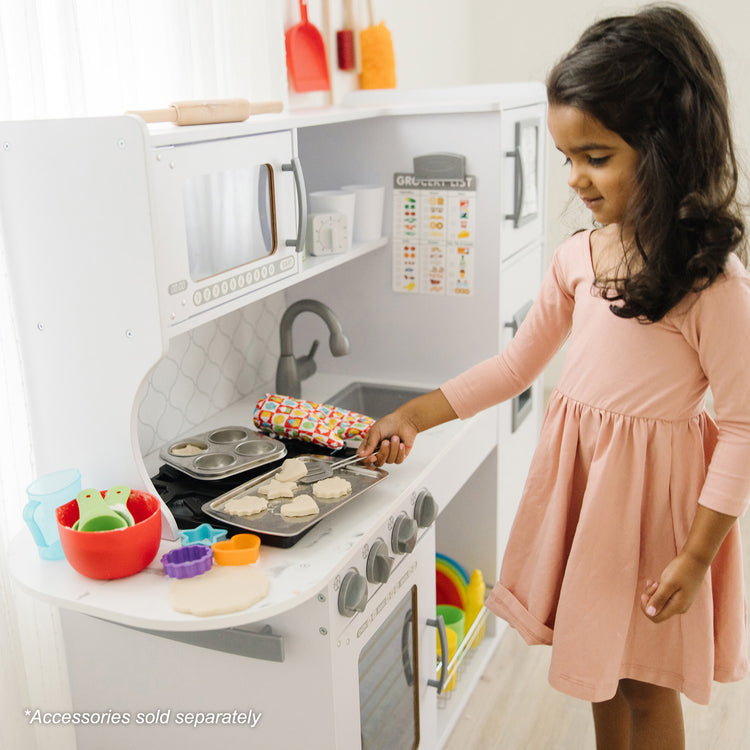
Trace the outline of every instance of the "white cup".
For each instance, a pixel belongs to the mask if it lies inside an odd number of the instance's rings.
[[[347,233],[346,249],[351,249],[352,243],[352,233],[355,217],[355,203],[356,197],[354,192],[343,190],[329,190],[313,191],[308,193],[310,213],[340,213],[346,215]]]
[[[380,239],[382,235],[383,214],[385,189],[382,185],[366,184],[346,185],[341,189],[352,192],[356,195],[353,235],[354,242],[369,242]]]

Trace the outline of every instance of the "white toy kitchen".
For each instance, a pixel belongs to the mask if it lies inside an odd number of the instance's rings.
[[[464,422],[450,423],[421,434],[403,465],[389,465],[358,495],[283,543],[262,543],[256,567],[269,583],[266,595],[249,608],[213,615],[186,614],[171,607],[161,555],[180,546],[180,532],[197,526],[205,497],[187,502],[164,478],[182,481],[184,471],[164,463],[164,447],[190,436],[253,428],[253,405],[277,388],[277,362],[291,353],[302,398],[362,412],[389,409],[502,349],[517,330],[542,278],[545,207],[545,99],[541,84],[507,84],[424,91],[357,92],[335,108],[249,117],[245,122],[191,126],[144,123],[137,115],[0,124],[0,200],[38,474],[76,466],[88,488],[124,484],[153,494],[161,500],[162,540],[154,562],[136,575],[112,580],[91,580],[62,560],[42,560],[30,534],[22,532],[11,544],[8,566],[24,590],[60,607],[79,748],[203,748],[217,742],[276,750],[435,749],[444,745],[505,628],[494,616],[476,621],[475,638],[455,659],[438,659],[436,647],[446,643],[444,620],[436,618],[437,558],[483,573],[488,589],[495,579],[541,420],[542,381],[516,398]],[[308,193],[352,186],[383,187],[380,237],[357,238],[355,217],[309,209]],[[233,477],[221,474],[221,492],[231,491]]]

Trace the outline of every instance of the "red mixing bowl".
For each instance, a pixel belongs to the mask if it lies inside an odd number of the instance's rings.
[[[79,518],[78,502],[74,499],[56,509],[57,524],[63,551],[67,560],[76,571],[90,578],[99,579],[112,579],[130,576],[144,569],[156,556],[160,544],[161,530],[160,501],[154,495],[132,489],[126,504],[135,522],[133,526],[114,530],[87,532],[74,530],[72,526]]]

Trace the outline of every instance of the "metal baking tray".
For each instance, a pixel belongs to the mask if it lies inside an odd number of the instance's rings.
[[[319,506],[319,514],[295,518],[286,518],[280,514],[281,504],[292,500],[288,497],[269,501],[268,509],[252,516],[235,516],[221,509],[231,499],[249,494],[258,494],[256,488],[271,480],[278,473],[279,467],[244,483],[211,501],[204,503],[202,507],[203,513],[223,522],[260,535],[262,539],[276,546],[288,547],[295,543],[302,535],[324,518],[340,508],[388,476],[388,472],[383,469],[355,464],[351,464],[334,470],[333,475],[346,479],[351,485],[351,493],[341,498],[328,500],[316,498],[313,494],[313,485],[298,483],[294,495],[309,494]],[[295,457],[311,465],[318,463],[335,463],[340,457],[322,455],[304,454]]]
[[[160,451],[160,457],[167,463],[190,476],[199,479],[221,479],[283,458],[287,451],[286,446],[280,441],[246,427],[236,426],[227,426],[179,439],[163,447]],[[193,455],[177,455],[174,451],[180,451],[188,446],[195,446],[197,452]]]

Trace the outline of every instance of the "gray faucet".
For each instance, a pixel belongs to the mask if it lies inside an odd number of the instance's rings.
[[[331,352],[334,356],[342,356],[349,353],[350,345],[339,321],[331,309],[322,302],[311,299],[302,299],[289,306],[283,314],[280,325],[280,357],[278,363],[276,377],[276,393],[297,398],[301,397],[301,381],[313,375],[317,368],[314,358],[320,342],[315,340],[308,354],[297,358],[293,355],[292,325],[299,313],[310,312],[317,314],[326,324],[330,332],[329,344]]]

